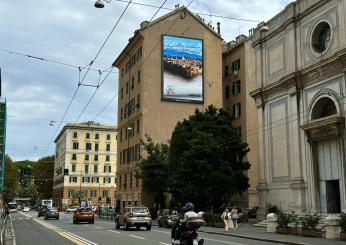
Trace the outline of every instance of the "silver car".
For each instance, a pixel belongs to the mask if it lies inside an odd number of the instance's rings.
[[[152,222],[151,216],[148,208],[146,207],[126,207],[121,211],[120,215],[117,215],[115,219],[115,226],[117,230],[121,227],[119,226],[124,226],[124,229],[127,230],[131,227],[135,227],[140,230],[140,227],[146,227],[147,230],[151,230]]]

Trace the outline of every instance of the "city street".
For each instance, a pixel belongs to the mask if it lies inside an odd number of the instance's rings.
[[[129,231],[119,230],[115,230],[114,224],[114,220],[101,219],[95,218],[95,224],[72,224],[72,214],[60,213],[60,220],[44,220],[42,217],[37,219],[37,212],[33,211],[27,213],[20,212],[16,214],[11,214],[16,237],[16,241],[17,245],[45,244],[56,245],[67,244],[108,245],[112,245],[116,244],[123,245],[153,245],[155,244],[170,245],[170,230],[166,228],[161,228],[154,226],[151,231],[147,231],[143,228],[140,230],[132,229]],[[200,237],[205,239],[205,245],[220,245],[224,244],[235,245],[250,245],[254,244],[258,245],[271,244],[271,243],[246,239],[201,233]]]

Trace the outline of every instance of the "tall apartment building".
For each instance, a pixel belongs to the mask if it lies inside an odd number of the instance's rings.
[[[247,192],[240,196],[235,197],[234,203],[242,207],[254,207],[258,206],[258,193],[257,189],[258,181],[258,144],[257,121],[256,105],[249,93],[256,87],[256,83],[254,79],[254,71],[253,67],[254,53],[250,40],[252,39],[243,35],[239,35],[235,40],[223,45],[223,108],[228,111],[233,115],[232,125],[238,128],[243,141],[248,142],[250,149],[245,158],[250,162],[251,167],[247,172],[250,186]]]
[[[141,180],[137,178],[140,170],[136,163],[141,159],[143,153],[139,143],[147,134],[156,142],[166,142],[170,139],[177,122],[193,114],[196,108],[203,110],[210,104],[221,107],[222,80],[221,37],[211,26],[204,23],[201,17],[195,15],[184,7],[179,7],[171,12],[151,22],[144,21],[116,60],[113,65],[119,69],[118,123],[118,132],[117,201],[118,205],[122,207],[126,205],[146,205],[151,208],[154,204],[151,196],[142,190]]]
[[[107,198],[111,205],[114,206],[116,186],[116,181],[115,174],[116,170],[117,148],[117,142],[116,127],[103,125],[91,121],[84,123],[69,123],[64,126],[55,140],[56,145],[55,162],[54,166],[55,172],[53,190],[53,202],[56,207],[63,208],[72,204],[78,204],[78,195],[83,200],[88,200],[92,205],[96,205],[99,201],[106,204]]]

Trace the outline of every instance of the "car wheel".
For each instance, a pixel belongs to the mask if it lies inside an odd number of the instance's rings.
[[[43,218],[46,220],[49,218],[46,216]]]
[[[147,225],[146,229],[149,231],[151,230],[151,225]]]
[[[162,225],[160,221],[158,221],[158,227],[162,227]]]
[[[125,219],[124,226],[124,230],[129,230],[129,228],[126,220]]]
[[[116,218],[115,223],[115,228],[118,229],[120,228],[120,225],[118,220]]]

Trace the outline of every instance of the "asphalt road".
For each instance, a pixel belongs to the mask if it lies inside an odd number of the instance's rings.
[[[60,213],[60,220],[44,220],[42,217],[37,219],[37,212],[33,212],[12,214],[13,223],[15,232],[17,245],[39,245],[43,244],[56,245],[74,244],[85,245],[161,245],[170,245],[170,230],[166,228],[161,228],[153,226],[151,231],[146,231],[145,227],[140,230],[132,229],[128,231],[121,230],[116,230],[114,226],[114,220],[101,219],[95,218],[95,224],[73,224],[72,219],[72,214]],[[200,233],[200,238],[205,238],[205,245],[269,245],[275,243],[271,243],[226,236]]]

